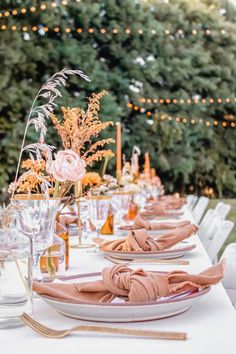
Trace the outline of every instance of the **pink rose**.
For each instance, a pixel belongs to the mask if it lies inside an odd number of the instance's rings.
[[[53,175],[54,178],[59,181],[75,181],[79,180],[83,178],[86,172],[86,164],[84,160],[80,158],[80,156],[75,152],[69,149],[65,149],[67,150],[60,151],[56,154],[55,155],[55,161],[54,159],[48,167],[47,165],[47,172]]]

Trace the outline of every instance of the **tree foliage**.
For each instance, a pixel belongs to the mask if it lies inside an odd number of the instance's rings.
[[[30,13],[0,18],[0,28],[5,23],[8,29],[0,31],[0,60],[1,64],[0,79],[0,185],[3,191],[14,175],[25,117],[38,88],[48,77],[64,67],[83,70],[93,80],[89,84],[73,78],[59,103],[65,106],[83,106],[86,97],[93,92],[98,92],[103,89],[109,92],[109,96],[105,97],[102,103],[101,117],[105,120],[121,120],[123,124],[123,140],[124,150],[129,158],[133,144],[139,145],[143,152],[150,150],[152,164],[165,182],[167,190],[172,191],[178,190],[186,192],[194,186],[199,193],[206,186],[213,187],[219,195],[232,195],[236,193],[235,175],[236,171],[236,152],[234,147],[236,128],[224,128],[221,123],[229,116],[235,117],[236,111],[236,104],[233,100],[236,92],[236,38],[235,9],[228,1],[204,0],[148,0],[89,0],[78,2],[71,0],[66,7],[59,4],[56,8],[52,8],[49,1],[14,1],[6,0],[0,10],[12,8],[19,9],[45,3],[48,8]],[[142,107],[151,112],[151,117],[128,108],[128,102],[140,105],[138,97],[185,99],[184,104],[143,104]],[[175,117],[184,117],[203,120],[203,124],[177,123]],[[55,131],[51,126],[46,140],[51,144],[58,144]],[[187,98],[206,99],[207,104],[187,104]],[[224,98],[222,103],[209,104],[209,98]],[[27,31],[9,30],[14,24],[19,28],[27,26]],[[173,116],[172,121],[160,119],[161,114]],[[28,140],[37,139],[33,129],[28,136]],[[40,30],[34,32],[30,29],[35,25],[42,26]],[[213,127],[214,120],[219,121],[219,126]],[[114,136],[114,129],[105,134]],[[53,31],[56,26],[63,30],[57,32]],[[71,33],[66,33],[65,28],[72,28]],[[225,98],[232,98],[230,103],[225,103]],[[83,28],[82,34],[77,32],[77,28]],[[210,128],[205,125],[206,121],[210,121]],[[45,26],[49,29],[46,33],[42,30]],[[105,29],[107,33],[101,33],[100,29]],[[117,29],[119,33],[113,33],[112,29]],[[126,33],[124,29],[130,29],[131,33]],[[88,32],[89,27],[93,29],[93,33]],[[210,35],[206,33],[207,28],[211,31]],[[144,33],[137,33],[140,28]],[[193,29],[198,33],[193,35]]]

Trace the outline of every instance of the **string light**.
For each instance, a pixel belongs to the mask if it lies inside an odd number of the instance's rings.
[[[202,31],[204,34],[213,36],[213,33],[220,34],[225,36],[227,32],[225,29],[213,30],[208,29],[204,30],[204,29],[198,31],[194,29],[190,32],[185,32],[182,28],[174,31],[170,31],[169,29],[161,29],[159,30],[151,29],[147,31],[145,28],[132,29],[128,28],[124,28],[119,30],[115,28],[110,32],[116,34],[122,31],[128,35],[133,34],[144,34],[144,30],[147,34],[148,32],[155,36],[158,34],[163,35],[163,34],[167,36],[171,35],[183,39],[190,34],[195,36]],[[0,13],[0,17],[2,18],[6,17],[7,18],[11,15],[15,16],[19,14],[24,15],[38,11],[44,11],[51,8],[54,9],[59,5],[54,1],[46,4],[42,4],[38,6],[32,6],[28,8],[23,8],[16,10],[17,9],[5,10]],[[61,2],[61,5],[66,6],[69,2],[65,0]],[[102,33],[104,34],[110,31],[107,30],[101,31],[103,29],[98,29]],[[73,28],[70,30],[73,31]],[[181,34],[181,37],[178,36]],[[89,32],[92,33],[94,32]]]
[[[160,99],[154,98],[145,98],[141,97],[137,100],[141,103],[145,103],[150,104],[154,103],[165,104],[181,104],[181,105],[185,103],[192,104],[204,104],[202,105],[208,104],[212,104],[216,103],[216,102],[220,104],[224,102],[227,103],[232,103],[236,102],[236,97],[230,98],[229,97],[225,98],[220,97],[218,98],[207,98],[199,99],[197,98],[193,99],[189,98],[185,99],[181,98],[182,99],[170,98],[165,98],[167,99],[159,98]]]
[[[200,125],[204,125],[207,127],[215,126],[215,127],[219,126],[219,123],[221,123],[222,127],[229,127],[234,128],[235,126],[235,122],[230,122],[222,121],[224,122],[219,122],[216,120],[213,121],[205,120],[201,118],[194,118],[180,117],[178,116],[174,117],[168,114],[162,114],[164,113],[160,114],[160,120],[162,121],[167,120],[171,123],[174,119],[177,123],[182,123],[184,124],[191,123],[191,125],[200,124]],[[158,116],[157,112],[153,113],[151,111],[147,111],[142,107],[140,107],[131,103],[127,103],[127,107],[134,110],[135,112],[146,113],[146,115],[149,119],[153,116],[153,120],[158,120]]]

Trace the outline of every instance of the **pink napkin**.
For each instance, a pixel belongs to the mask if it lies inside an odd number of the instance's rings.
[[[132,252],[141,252],[158,251],[166,249],[189,237],[197,231],[197,227],[193,224],[191,224],[184,227],[177,228],[162,235],[156,238],[149,236],[147,230],[143,229],[129,231],[125,239],[119,239],[115,240],[107,241],[101,238],[95,238],[94,242],[99,245],[102,251],[109,251]]]
[[[157,216],[165,216],[174,217],[183,215],[183,211],[182,211],[178,209],[173,209],[168,206],[164,204],[162,205],[151,205],[146,207],[145,210],[140,212],[139,214],[144,217],[151,219],[156,217]]]
[[[133,224],[131,225],[126,225],[121,227],[122,230],[132,230],[144,228],[147,230],[159,230],[174,229],[180,227],[186,226],[191,224],[190,221],[186,220],[181,221],[177,222],[153,222],[144,217],[139,213],[136,217]]]
[[[192,291],[216,284],[223,278],[224,272],[224,263],[222,262],[196,275],[190,274],[186,272],[177,270],[167,273],[150,272],[139,269],[133,270],[123,265],[115,266],[111,268],[104,268],[102,272],[102,279],[100,280],[82,283],[68,284],[55,284],[53,283],[47,284],[40,282],[33,282],[33,290],[39,294],[48,296],[65,301],[95,303],[93,302],[105,303],[109,303],[114,299],[118,297],[122,297],[128,302],[150,302],[155,301],[160,298],[188,291]]]

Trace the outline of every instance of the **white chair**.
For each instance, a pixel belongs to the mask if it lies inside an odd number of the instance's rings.
[[[210,259],[211,259],[212,262],[216,259],[219,252],[224,243],[229,236],[234,226],[234,224],[232,221],[226,220],[227,221],[222,221],[219,227],[212,240],[206,249]]]
[[[225,274],[222,283],[231,301],[236,308],[236,243],[232,243],[226,247],[222,255],[220,260],[225,260]]]
[[[202,227],[199,233],[199,236],[206,250],[208,248],[218,230],[222,222],[222,221],[217,212],[213,211],[208,220],[208,222],[203,230]]]
[[[193,209],[192,214],[195,221],[198,225],[201,220],[209,203],[209,198],[205,197],[201,196],[203,197],[200,197],[197,203]]]
[[[231,209],[231,206],[229,204],[221,202],[220,202],[216,205],[215,209],[219,214],[222,219],[226,219],[226,217],[229,213]]]
[[[219,214],[220,210],[224,204],[223,202],[218,202],[215,207],[215,209]]]
[[[200,223],[199,224],[199,228],[205,227],[205,224],[206,226],[208,222],[212,215],[213,214],[215,213],[216,214],[215,210],[211,208],[207,210]]]
[[[190,210],[188,211],[192,211],[198,200],[198,197],[194,195],[187,195],[186,200],[187,198],[187,208]]]

